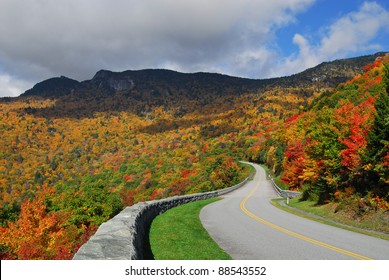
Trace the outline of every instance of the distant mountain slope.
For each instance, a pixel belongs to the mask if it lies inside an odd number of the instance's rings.
[[[386,52],[379,52],[372,55],[362,56],[353,58],[345,59],[341,59],[330,62],[324,62],[320,64],[315,67],[308,69],[298,74],[289,77],[289,82],[292,82],[296,85],[302,85],[304,82],[308,84],[311,82],[323,82],[328,85],[332,87],[336,86],[340,83],[344,82],[352,78],[357,74],[362,73],[362,68],[367,65],[372,63],[379,57],[385,56]]]
[[[65,95],[69,93],[73,90],[79,87],[80,83],[78,81],[63,76],[51,78],[36,84],[34,87],[26,91],[22,96],[34,96],[49,97]]]
[[[281,95],[290,92],[305,99],[313,97],[314,93],[323,90],[328,90],[362,72],[362,66],[373,62],[385,53],[377,53],[372,55],[326,62],[297,74],[285,77],[266,79],[248,79],[213,73],[182,73],[170,70],[157,69],[135,70],[129,70],[121,72],[114,72],[107,70],[99,70],[92,79],[80,82],[63,76],[42,81],[16,99],[22,100],[30,97],[49,98],[55,101],[53,106],[39,109],[35,108],[26,108],[24,112],[47,117],[69,117],[73,118],[90,117],[99,112],[112,112],[129,111],[141,116],[147,116],[156,107],[163,106],[164,110],[171,112],[176,117],[181,117],[193,111],[204,112],[205,106],[212,106],[216,111],[223,107],[222,105],[244,94],[259,94],[265,96],[273,95],[272,91],[277,88]]]
[[[269,86],[294,87],[304,87],[313,85],[320,82],[327,86],[332,87],[351,78],[361,72],[361,68],[365,65],[371,63],[378,57],[384,55],[384,53],[376,53],[376,54],[354,58],[337,60],[330,62],[326,62],[297,74],[287,77],[267,79],[252,79],[233,77],[225,75],[212,73],[199,73],[187,74],[169,70],[155,69],[141,70],[135,71],[129,70],[122,72],[114,72],[106,70],[99,70],[92,79],[80,82],[65,77],[53,78],[43,81],[37,84],[31,89],[20,96],[35,96],[55,98],[73,93],[80,96],[97,91],[105,95],[111,95],[114,93],[119,92],[127,94],[137,98],[143,98],[145,93],[157,96],[170,96],[174,94],[196,97],[205,92],[218,95],[247,93],[248,92],[257,92]]]

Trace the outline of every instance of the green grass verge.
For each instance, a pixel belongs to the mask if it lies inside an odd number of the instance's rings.
[[[219,197],[210,199],[189,203],[173,208],[158,216],[153,220],[150,231],[150,244],[155,259],[164,260],[229,260],[232,258],[220,248],[209,235],[202,225],[199,217],[200,211],[206,205],[219,200]]]
[[[322,223],[340,228],[359,233],[383,239],[389,240],[389,234],[379,232],[377,228],[375,219],[368,220],[363,223],[357,222],[355,220],[346,218],[347,217],[338,216],[329,209],[332,206],[328,205],[316,206],[315,202],[309,201],[300,201],[298,197],[290,200],[288,207],[282,202],[286,199],[273,199],[272,202],[273,205],[281,209],[290,213]]]

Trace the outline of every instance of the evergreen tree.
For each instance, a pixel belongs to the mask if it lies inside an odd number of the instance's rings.
[[[380,92],[380,94],[375,104],[376,112],[373,127],[368,136],[368,143],[366,155],[367,155],[366,162],[372,165],[371,171],[367,178],[368,183],[377,184],[381,189],[382,194],[386,196],[388,195],[389,187],[387,183],[389,175],[388,167],[384,165],[385,158],[389,153],[389,64],[384,64],[384,75],[383,80],[386,90]]]
[[[373,161],[380,161],[385,156],[389,139],[389,65],[386,63],[384,67],[385,71],[383,81],[385,84],[386,91],[382,91],[379,96],[375,104],[376,112],[374,124],[372,129],[369,135],[369,140],[368,153],[370,157]]]

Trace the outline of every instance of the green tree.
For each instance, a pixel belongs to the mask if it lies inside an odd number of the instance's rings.
[[[366,154],[367,154],[366,161],[369,167],[369,171],[367,175],[367,183],[371,183],[377,186],[376,192],[384,196],[388,196],[389,188],[389,174],[388,167],[385,163],[389,154],[389,64],[384,64],[384,74],[383,81],[385,84],[385,91],[381,91],[375,105],[376,111],[374,123],[372,129],[368,135],[368,144]]]

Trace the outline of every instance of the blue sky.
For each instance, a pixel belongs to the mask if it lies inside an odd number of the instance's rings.
[[[307,11],[296,16],[296,22],[278,30],[277,35],[279,43],[282,48],[284,55],[290,55],[298,51],[298,46],[293,43],[293,36],[297,33],[305,34],[312,37],[316,40],[321,39],[318,33],[322,32],[322,29],[329,26],[340,18],[349,13],[354,11],[364,3],[364,1],[358,0],[359,1],[351,0],[317,0]]]
[[[384,9],[388,11],[388,1],[374,1],[352,0],[316,0],[306,11],[296,16],[296,22],[278,30],[277,33],[277,37],[279,45],[282,46],[283,54],[287,56],[292,54],[298,51],[298,46],[293,43],[293,36],[297,33],[304,34],[309,37],[315,42],[319,41],[323,32],[330,26],[340,19],[352,13],[357,11],[362,7],[364,3],[376,3]],[[374,41],[382,45],[383,50],[389,51],[388,29],[381,34],[382,35],[376,37]],[[358,52],[354,53],[350,53],[350,56],[358,55]],[[361,54],[370,53],[369,51],[362,51]]]
[[[362,0],[181,0],[61,0],[57,1],[43,0],[0,0],[0,96],[17,96],[38,82],[48,78],[63,75],[80,81],[90,79],[100,69],[119,71],[131,69],[164,68],[185,72],[215,72],[248,78],[264,78],[294,74],[325,61],[374,53],[378,51],[389,51],[389,5],[387,0],[366,1]]]

